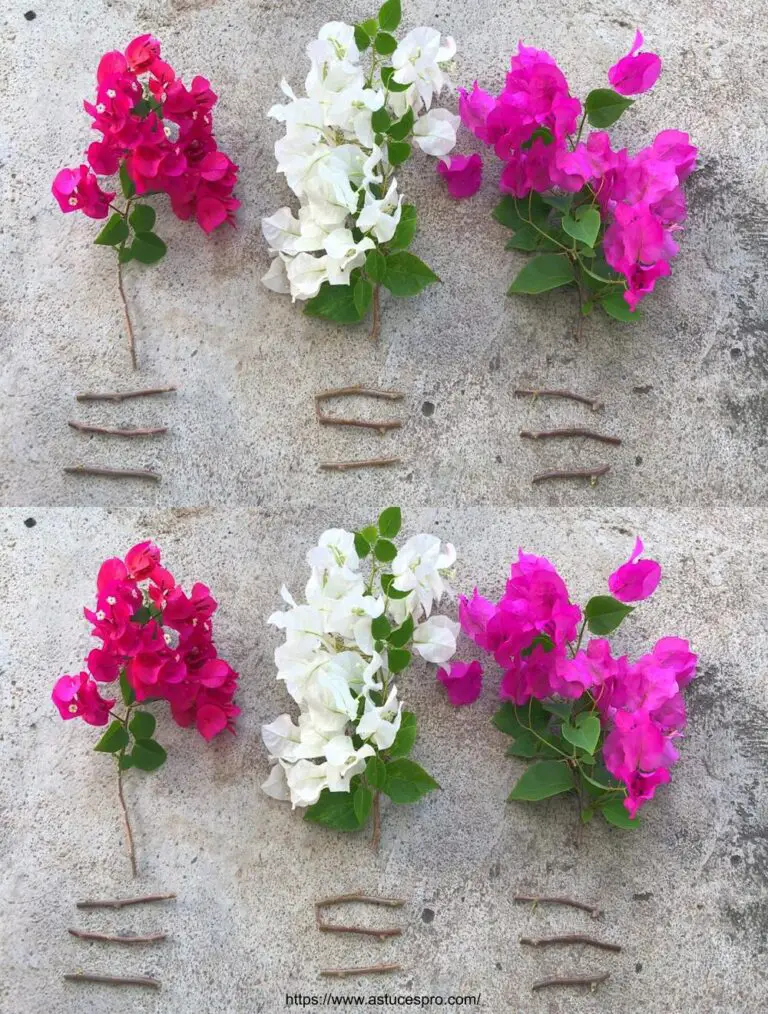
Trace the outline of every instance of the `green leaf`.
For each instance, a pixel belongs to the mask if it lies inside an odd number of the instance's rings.
[[[417,735],[417,722],[416,715],[412,712],[404,710],[401,714],[401,724],[394,741],[388,752],[390,757],[403,757],[409,754],[415,742]]]
[[[113,720],[108,727],[95,746],[93,750],[100,752],[115,753],[123,749],[128,745],[130,738],[126,729],[122,722],[118,720]]]
[[[393,574],[387,573],[383,573],[380,577],[382,588],[387,596],[393,599],[402,599],[407,598],[410,592],[406,591],[402,591],[394,587],[393,583],[395,579]]]
[[[379,516],[378,521],[378,529],[381,536],[386,539],[391,539],[396,537],[400,531],[402,522],[401,509],[396,506],[385,509]]]
[[[130,234],[129,228],[121,214],[113,213],[108,220],[106,224],[99,233],[94,240],[94,244],[98,245],[117,246],[125,241]]]
[[[353,794],[353,808],[355,816],[360,826],[364,825],[369,816],[373,800],[373,792],[366,786],[360,785]]]
[[[143,232],[150,232],[154,226],[156,218],[156,212],[151,206],[144,204],[139,204],[134,206],[129,216],[129,222],[134,231],[138,233]]]
[[[373,637],[377,640],[387,640],[392,628],[389,620],[384,613],[372,620],[372,624],[371,629]]]
[[[376,36],[374,40],[374,48],[379,54],[387,56],[395,52],[397,48],[397,39],[389,33],[380,31]]]
[[[440,280],[436,274],[423,262],[416,256],[406,251],[390,254],[387,260],[387,273],[383,284],[395,297],[404,297],[416,295],[429,285]]]
[[[392,648],[387,651],[388,664],[388,668],[391,673],[396,674],[401,672],[409,665],[411,658],[411,652],[404,649]]]
[[[543,760],[531,765],[518,780],[508,798],[509,801],[538,801],[568,791],[574,787],[574,779],[570,768],[565,761]]]
[[[569,236],[591,248],[594,246],[601,226],[600,212],[595,207],[582,207],[577,209],[573,215],[569,214],[562,216],[562,228]]]
[[[549,653],[554,649],[554,645],[551,639],[547,634],[536,636],[527,647],[521,650],[521,657],[527,657],[531,655],[536,647],[541,647],[545,653]]]
[[[349,792],[331,792],[325,788],[321,793],[317,802],[306,809],[304,819],[335,830],[344,831],[357,831],[361,826],[354,808],[353,795]]]
[[[601,129],[608,127],[615,123],[623,113],[627,109],[633,104],[633,100],[620,95],[611,89],[597,89],[590,92],[587,96],[585,104],[585,109],[589,123],[594,127]]]
[[[511,238],[505,245],[505,249],[514,249],[526,252],[531,252],[536,250],[542,237],[540,233],[531,225],[524,224],[521,228],[516,231]]]
[[[395,804],[403,804],[415,802],[427,793],[441,787],[423,768],[409,759],[402,757],[387,763],[387,782],[384,791]]]
[[[569,721],[572,712],[574,701],[560,701],[548,700],[541,703],[544,710],[554,715],[564,721]]]
[[[380,109],[376,110],[372,113],[371,121],[373,129],[376,133],[382,133],[386,132],[392,121],[390,115],[385,106],[382,106]]]
[[[401,4],[400,0],[387,0],[379,10],[378,21],[382,29],[389,32],[393,31],[399,26],[401,19]]]
[[[364,317],[370,307],[373,295],[373,286],[371,282],[363,278],[359,278],[353,288],[353,303],[361,318]]]
[[[134,255],[130,247],[121,247],[118,251],[118,260],[120,264],[127,263],[134,259]]]
[[[392,166],[400,165],[408,159],[411,153],[411,145],[402,141],[390,141],[387,145],[387,154],[388,160]]]
[[[354,28],[354,37],[356,45],[361,52],[365,51],[371,44],[371,38],[362,25],[356,25]]]
[[[118,767],[121,771],[130,769],[134,766],[132,758],[130,754],[121,754],[118,758]]]
[[[365,267],[368,276],[377,284],[383,282],[386,275],[387,266],[384,254],[378,249],[372,249],[368,251],[366,258]]]
[[[508,294],[538,294],[571,283],[575,277],[573,267],[570,260],[566,256],[557,254],[542,254],[529,262],[519,273],[508,290]]]
[[[388,128],[386,132],[394,141],[402,141],[409,135],[413,127],[414,121],[414,116],[412,108],[409,108],[404,116],[399,120]]]
[[[371,552],[371,546],[370,544],[361,533],[355,533],[354,540],[355,549],[359,558],[363,559]]]
[[[509,701],[505,701],[496,712],[492,719],[493,724],[502,732],[509,736],[516,737],[524,732],[519,720],[516,707]]]
[[[135,185],[128,173],[125,161],[120,163],[119,172],[119,177],[121,188],[123,195],[126,199],[132,198],[135,194],[136,190]]]
[[[611,633],[616,630],[625,617],[633,611],[633,607],[620,602],[608,594],[591,598],[587,603],[584,611],[584,615],[590,632],[599,636],[603,636]]]
[[[524,759],[531,759],[537,756],[540,742],[534,734],[530,732],[522,731],[520,735],[514,738],[511,744],[506,751],[506,756],[512,756]]]
[[[324,282],[317,295],[306,302],[304,312],[308,316],[319,317],[343,324],[358,323],[361,319],[361,315],[355,303],[353,289],[351,285],[334,285]]]
[[[401,208],[401,216],[392,239],[389,244],[390,248],[394,250],[407,248],[411,243],[415,235],[417,228],[417,213],[414,205],[404,204]]]
[[[554,139],[552,132],[547,128],[541,127],[533,131],[533,132],[526,142],[521,143],[521,150],[529,150],[537,139],[542,140],[545,146],[552,144]]]
[[[365,770],[365,778],[369,785],[375,789],[383,790],[386,784],[387,778],[387,772],[385,763],[378,755],[374,755],[368,758]]]
[[[136,711],[129,724],[129,729],[131,733],[137,740],[142,739],[151,739],[155,730],[156,724],[156,719],[151,713],[144,711]]]
[[[550,194],[546,194],[542,196],[542,201],[547,205],[565,214],[569,211],[574,199],[575,194],[560,195]]]
[[[397,548],[395,544],[388,540],[379,538],[374,547],[374,554],[377,560],[386,563],[391,562],[397,555]]]
[[[165,750],[161,745],[151,738],[142,738],[135,741],[131,754],[133,765],[138,768],[144,771],[152,771],[157,769],[165,762],[167,755]]]
[[[641,319],[642,315],[639,310],[631,311],[624,297],[624,289],[614,286],[611,291],[605,296],[601,298],[599,304],[608,315],[622,322],[635,322]]]
[[[126,706],[129,706],[133,704],[135,700],[135,692],[128,682],[125,669],[120,670],[119,683],[121,693],[123,701]]]
[[[413,635],[414,627],[413,617],[409,616],[400,627],[391,633],[387,639],[390,645],[397,648],[401,648],[408,643]]]
[[[381,76],[384,86],[390,91],[396,93],[407,92],[412,86],[409,84],[401,84],[394,80],[394,68],[390,66],[385,66],[381,68]]]
[[[624,829],[632,829],[637,827],[640,823],[640,817],[631,818],[623,804],[623,798],[617,797],[608,801],[601,807],[601,811],[607,822],[617,827]]]
[[[372,18],[360,23],[360,27],[368,36],[372,40],[375,36],[379,27],[379,23],[377,18]]]
[[[582,713],[572,722],[564,722],[561,727],[561,736],[572,745],[584,751],[591,756],[596,749],[601,730],[600,719],[594,714]]]
[[[514,230],[518,230],[526,224],[521,218],[518,210],[517,201],[509,195],[505,195],[501,200],[492,213],[492,217],[507,228]]]
[[[167,249],[166,245],[162,239],[152,232],[140,232],[136,234],[131,246],[131,250],[134,258],[140,262],[146,264],[153,264],[160,260],[165,254]]]

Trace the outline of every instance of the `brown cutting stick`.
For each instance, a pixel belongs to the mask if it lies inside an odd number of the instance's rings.
[[[384,467],[402,463],[400,457],[391,457],[389,458],[381,458],[352,461],[322,462],[319,466],[321,470],[340,471],[345,471],[359,468],[374,467]]]
[[[514,896],[513,900],[522,903],[531,903],[535,906],[541,903],[548,904],[554,904],[572,907],[588,912],[594,920],[602,914],[602,910],[598,906],[583,902],[564,896],[544,896],[519,894]]]
[[[157,942],[165,940],[167,936],[166,932],[146,935],[127,934],[123,935],[118,934],[116,935],[98,933],[69,928],[68,931],[72,936],[86,940],[127,944],[140,944]]]
[[[130,478],[145,479],[153,481],[160,481],[160,475],[150,470],[132,469],[116,469],[101,467],[80,465],[78,466],[64,466],[63,471],[68,474],[97,476],[101,476],[115,478]]]
[[[621,952],[622,949],[620,945],[600,940],[585,934],[580,934],[576,933],[537,938],[521,937],[519,942],[524,945],[529,945],[535,947],[562,944],[582,944],[591,946],[613,952]]]
[[[536,431],[522,430],[519,437],[535,440],[554,438],[563,438],[582,437],[614,445],[621,445],[622,442],[620,438],[602,434],[587,428],[576,427],[562,428],[544,431]]]
[[[355,934],[375,937],[381,941],[387,938],[398,936],[402,934],[401,928],[371,928],[355,926],[336,925],[327,923],[318,919],[317,928],[322,932],[329,932]]]
[[[401,935],[402,931],[400,928],[370,928],[357,926],[337,925],[325,922],[322,917],[321,910],[325,907],[348,903],[363,903],[393,908],[399,908],[405,904],[404,900],[371,896],[357,892],[351,894],[335,896],[315,902],[315,915],[317,928],[322,932],[328,932],[347,933],[374,936],[380,940]]]
[[[534,475],[531,480],[534,485],[545,481],[559,479],[584,478],[590,479],[590,485],[595,485],[597,478],[606,474],[610,471],[610,465],[602,465],[589,469],[574,469],[545,471]]]
[[[160,387],[123,392],[87,392],[76,395],[76,400],[80,402],[97,401],[105,401],[120,402],[124,400],[147,396],[151,396],[174,392],[178,389],[174,386],[164,386]]]
[[[89,899],[76,903],[77,909],[109,908],[112,909],[120,909],[128,906],[176,899],[176,893],[162,893],[151,895],[118,899]]]
[[[67,981],[97,983],[115,985],[142,986],[157,989],[161,989],[161,984],[159,980],[153,978],[140,976],[121,977],[91,973],[83,972],[65,973],[63,977]]]
[[[609,977],[609,973],[602,973],[589,976],[550,977],[534,982],[531,987],[533,991],[553,986],[575,986],[584,985],[589,986],[593,992],[597,985],[606,981]]]
[[[352,386],[326,390],[315,395],[315,400],[318,401],[326,400],[331,398],[349,396],[360,396],[392,401],[404,400],[404,393],[396,391],[371,388],[367,388],[362,385],[354,385]]]
[[[352,396],[368,397],[393,401],[402,400],[403,396],[401,392],[365,388],[360,385],[350,387],[334,389],[321,392],[315,396],[315,409],[317,421],[322,425],[330,425],[349,426],[374,429],[379,431],[382,435],[389,430],[400,428],[402,424],[399,420],[377,420],[373,421],[344,417],[333,417],[322,411],[321,402],[335,397]]]
[[[321,970],[319,974],[325,977],[346,977],[350,976],[375,974],[395,972],[402,970],[400,964],[379,964],[379,965],[359,967],[360,968],[341,968]]]
[[[366,895],[360,892],[353,892],[353,893],[329,897],[318,901],[314,903],[316,908],[328,907],[339,904],[354,903],[362,903],[394,908],[404,907],[405,903],[404,899],[380,897]]]
[[[68,424],[71,428],[82,432],[125,437],[139,437],[159,435],[167,433],[167,427],[143,428],[120,428],[106,427],[87,424],[75,421],[69,421]]]
[[[522,397],[532,397],[534,400],[539,397],[553,397],[571,400],[588,405],[593,411],[597,411],[603,408],[603,404],[600,400],[586,396],[564,389],[525,389],[519,388],[514,390],[514,395]]]

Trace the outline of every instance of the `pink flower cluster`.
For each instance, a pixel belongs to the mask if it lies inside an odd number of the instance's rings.
[[[570,94],[567,79],[548,53],[519,44],[501,94],[495,97],[475,84],[471,92],[460,89],[459,111],[464,125],[479,139],[491,147],[504,163],[499,189],[518,198],[554,190],[576,194],[588,185],[594,194],[607,230],[603,249],[609,266],[626,277],[627,287],[624,297],[631,310],[654,286],[656,279],[670,274],[669,261],[679,250],[674,238],[686,216],[686,204],[681,185],[694,169],[697,151],[685,133],[669,129],[658,134],[652,144],[631,157],[625,149],[614,151],[606,131],[594,131],[582,142],[581,102]],[[622,96],[638,94],[652,88],[661,73],[661,60],[656,54],[639,51],[644,39],[638,31],[631,52],[610,69],[608,77],[615,90]]]
[[[188,89],[169,64],[160,59],[160,43],[148,34],[133,40],[123,53],[113,50],[102,57],[97,70],[97,89],[95,103],[84,101],[85,110],[92,118],[92,127],[103,136],[89,145],[86,164],[57,173],[52,190],[63,212],[81,210],[90,218],[105,218],[115,193],[102,190],[96,177],[114,175],[122,163],[135,186],[137,194],[164,192],[169,196],[174,213],[183,220],[194,218],[207,234],[228,220],[232,224],[239,201],[231,195],[237,180],[238,167],[218,147],[213,132],[212,111],[217,99],[206,79],[197,75]]]
[[[138,702],[150,699],[168,700],[173,718],[182,727],[194,726],[207,741],[225,729],[234,730],[234,720],[240,710],[232,703],[239,676],[226,661],[219,658],[213,641],[212,620],[217,604],[204,584],[196,583],[188,596],[160,562],[160,551],[149,541],[133,547],[124,559],[110,558],[101,565],[97,580],[96,610],[83,610],[101,647],[94,648],[87,657],[87,672],[62,676],[54,686],[52,697],[63,719],[82,717],[89,725],[105,725],[116,698],[102,698],[97,684],[114,682],[122,671]]]
[[[503,671],[499,695],[520,707],[532,699],[562,698],[571,701],[588,694],[601,719],[604,734],[603,759],[607,770],[626,785],[625,807],[632,818],[642,804],[652,797],[656,786],[670,781],[669,769],[678,757],[673,741],[680,736],[687,717],[681,692],[695,676],[697,658],[685,640],[669,637],[660,639],[651,652],[632,664],[625,656],[614,659],[608,640],[593,637],[584,648],[576,646],[583,611],[571,602],[565,583],[549,560],[520,552],[500,601],[494,603],[475,592],[470,599],[460,595],[459,617],[463,631],[481,648],[491,654]],[[631,557],[609,577],[609,588],[618,602],[638,602],[654,593],[662,572],[657,561],[641,558],[643,543],[638,539]],[[470,703],[481,693],[480,663],[457,663],[438,674],[454,705]]]

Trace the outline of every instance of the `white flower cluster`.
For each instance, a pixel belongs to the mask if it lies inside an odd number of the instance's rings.
[[[459,625],[445,616],[431,614],[432,608],[450,588],[445,581],[456,557],[454,547],[424,533],[407,540],[391,563],[392,586],[405,597],[392,598],[384,592],[374,570],[366,582],[352,533],[339,529],[327,530],[306,557],[311,570],[303,604],[297,604],[284,587],[281,593],[289,608],[273,614],[268,621],[285,632],[285,642],[274,651],[278,674],[301,711],[296,725],[287,713],[262,728],[262,736],[274,766],[262,789],[273,798],[291,801],[294,808],[313,805],[325,788],[333,792],[349,792],[351,779],[364,770],[368,757],[391,748],[401,724],[402,705],[395,685],[391,685],[387,651],[371,630],[375,619],[385,615],[393,630],[413,621],[412,639],[405,645],[430,662],[444,664],[454,655]]]
[[[284,79],[280,86],[290,102],[273,106],[267,114],[285,125],[285,135],[274,145],[278,168],[301,203],[297,219],[287,206],[262,221],[262,230],[275,260],[262,281],[271,290],[291,294],[294,301],[314,298],[323,283],[349,285],[351,272],[364,264],[367,251],[392,240],[401,216],[402,200],[389,158],[389,146],[374,126],[374,113],[385,109],[391,122],[404,122],[408,132],[399,142],[411,139],[427,154],[444,157],[455,145],[459,117],[442,109],[431,109],[432,100],[447,83],[444,66],[455,55],[455,41],[428,27],[415,28],[402,40],[392,54],[387,80],[406,89],[395,92],[384,82],[378,56],[366,75],[352,25],[332,21],[321,28],[318,38],[306,47],[311,66],[305,85],[306,96],[297,97]]]

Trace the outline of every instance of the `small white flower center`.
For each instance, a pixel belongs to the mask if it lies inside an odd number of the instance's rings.
[[[114,89],[109,89],[107,92],[107,96],[112,99],[116,97],[116,93]]]
[[[104,104],[103,103],[99,103],[96,107],[98,113],[104,113],[106,108]]]
[[[78,710],[78,708],[76,704],[72,703],[68,706],[68,711],[72,714],[76,714]]]
[[[74,197],[70,197],[68,201],[69,206],[74,207],[78,206],[78,200]]]
[[[99,621],[103,621],[105,618],[105,614],[103,610],[99,610],[96,614]]]
[[[106,600],[109,605],[115,605],[117,600],[114,596],[108,596]]]

